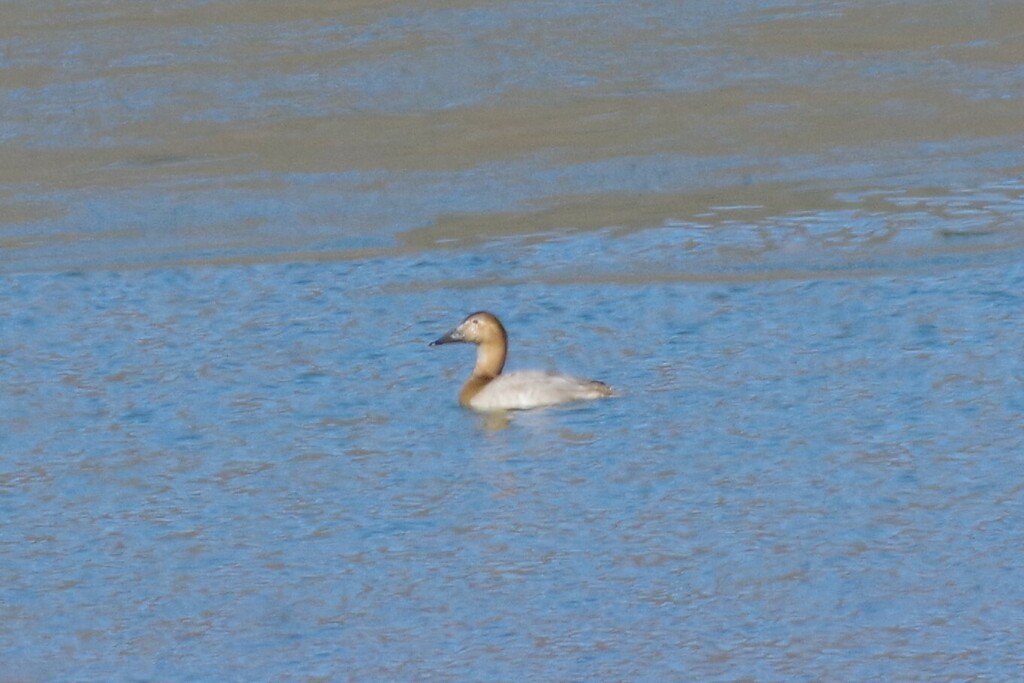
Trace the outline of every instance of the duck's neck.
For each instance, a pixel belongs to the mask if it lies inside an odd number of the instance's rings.
[[[462,387],[459,397],[460,404],[467,407],[473,398],[485,387],[501,373],[505,362],[507,350],[507,342],[494,340],[480,344],[477,349],[477,360],[471,376]]]
[[[505,363],[507,351],[507,342],[503,339],[495,339],[478,345],[476,363],[472,374],[473,378],[482,378],[493,379],[501,373]]]

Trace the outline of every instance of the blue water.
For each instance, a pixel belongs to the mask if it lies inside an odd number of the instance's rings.
[[[1024,276],[1020,265],[969,268],[927,275],[723,284],[481,287],[472,300],[501,310],[512,329],[514,367],[553,365],[602,377],[623,392],[618,399],[516,416],[502,429],[456,406],[455,391],[471,360],[469,349],[428,349],[426,343],[460,316],[465,292],[440,288],[389,295],[379,283],[395,264],[380,262],[18,277],[4,290],[3,405],[3,637],[9,674],[34,679],[406,679],[501,679],[515,672],[542,679],[872,678],[1013,676],[1020,666],[1022,499],[1022,365],[1017,322]]]
[[[1024,663],[1024,352],[1019,323],[1024,302],[1024,132],[1019,41],[1022,12],[1012,3],[642,3],[366,3],[80,2],[7,2],[0,27],[0,681],[730,681],[1019,680]],[[499,313],[511,333],[510,369],[557,369],[609,382],[619,397],[496,418],[461,410],[455,397],[474,360],[471,348],[426,344],[479,308]]]

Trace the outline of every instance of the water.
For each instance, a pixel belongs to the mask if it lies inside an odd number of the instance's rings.
[[[1024,357],[1018,321],[1024,297],[1020,35],[1024,13],[1015,3],[635,3],[403,4],[61,3],[7,3],[0,26],[0,382],[0,680],[1017,680],[1023,667]],[[476,308],[499,312],[512,334],[511,368],[556,368],[608,381],[621,397],[493,420],[459,409],[455,394],[472,361],[471,349],[425,345]]]

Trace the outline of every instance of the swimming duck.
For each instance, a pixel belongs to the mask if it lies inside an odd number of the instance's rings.
[[[459,396],[460,405],[480,411],[520,410],[553,405],[576,400],[595,399],[614,395],[614,391],[602,382],[540,371],[520,371],[502,374],[507,354],[507,332],[498,318],[489,312],[479,311],[469,315],[456,328],[429,344],[433,346],[456,342],[473,343],[477,345],[477,359],[472,374],[462,387]]]

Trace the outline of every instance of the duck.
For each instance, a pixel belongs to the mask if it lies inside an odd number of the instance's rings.
[[[482,412],[521,410],[545,407],[573,401],[597,399],[616,395],[615,391],[603,382],[557,373],[528,370],[502,374],[506,360],[508,345],[508,335],[498,316],[486,311],[478,311],[469,315],[452,330],[430,343],[431,347],[452,343],[471,343],[477,346],[476,362],[470,377],[462,386],[458,399],[461,406]]]

